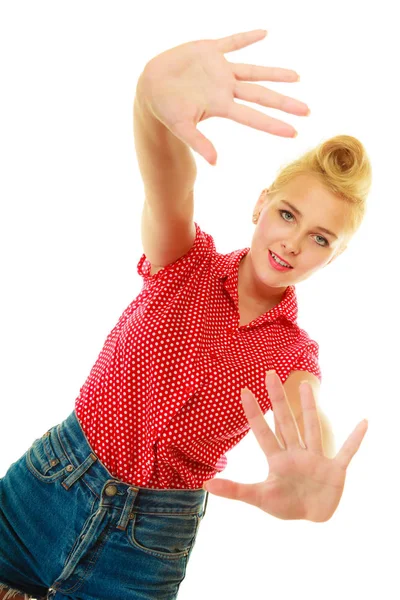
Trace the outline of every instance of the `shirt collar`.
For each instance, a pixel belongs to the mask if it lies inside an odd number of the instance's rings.
[[[237,306],[238,302],[238,272],[240,260],[249,252],[250,248],[246,248],[227,254],[218,254],[212,268],[214,275],[224,281],[225,288]],[[265,321],[272,322],[276,321],[280,318],[285,319],[294,325],[296,324],[298,315],[298,307],[295,286],[290,284],[286,289],[284,295],[279,304],[259,317],[261,323]]]

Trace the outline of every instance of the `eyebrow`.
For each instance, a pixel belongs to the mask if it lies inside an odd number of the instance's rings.
[[[287,201],[285,200],[280,200],[290,207],[292,211],[298,215],[300,217],[302,217],[303,216],[301,212],[295,207]],[[329,230],[321,226],[317,226],[317,230],[318,229],[332,236],[337,239],[338,239],[337,235]]]

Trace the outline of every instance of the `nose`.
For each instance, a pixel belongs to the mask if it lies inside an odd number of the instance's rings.
[[[292,238],[282,242],[282,246],[285,250],[288,253],[296,255],[300,252],[300,239],[298,238]]]

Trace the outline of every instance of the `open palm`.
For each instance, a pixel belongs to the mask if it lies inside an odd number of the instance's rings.
[[[304,425],[305,449],[301,444],[301,439],[282,384],[276,372],[269,372],[265,378],[276,421],[279,426],[286,448],[282,448],[266,421],[255,397],[248,389],[242,390],[242,401],[246,416],[260,446],[264,452],[269,465],[269,472],[266,481],[254,484],[242,484],[223,479],[216,479],[206,482],[204,488],[211,493],[252,504],[280,519],[304,519],[316,522],[328,521],[336,510],[343,492],[347,467],[360,446],[368,427],[366,420],[359,423],[334,459],[324,457],[321,432],[316,404],[311,386],[307,383],[301,383],[300,388]]]

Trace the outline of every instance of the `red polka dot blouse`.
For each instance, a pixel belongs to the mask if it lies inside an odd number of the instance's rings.
[[[283,383],[292,370],[307,370],[322,380],[318,362],[318,345],[297,324],[297,302],[294,286],[288,286],[280,303],[247,325],[239,327],[238,288],[238,264],[250,248],[223,254],[217,253],[212,235],[204,233],[196,222],[196,236],[194,244],[186,255],[150,276],[150,263],[143,253],[137,265],[137,272],[143,279],[142,291],[125,310],[106,340],[102,350],[75,402],[75,411],[91,447],[112,475],[129,484],[158,489],[201,488],[203,483],[223,470],[227,463],[225,454],[249,432],[250,427],[241,404],[240,390],[247,386],[256,397],[264,414],[271,408],[265,384],[265,371],[274,368]]]

